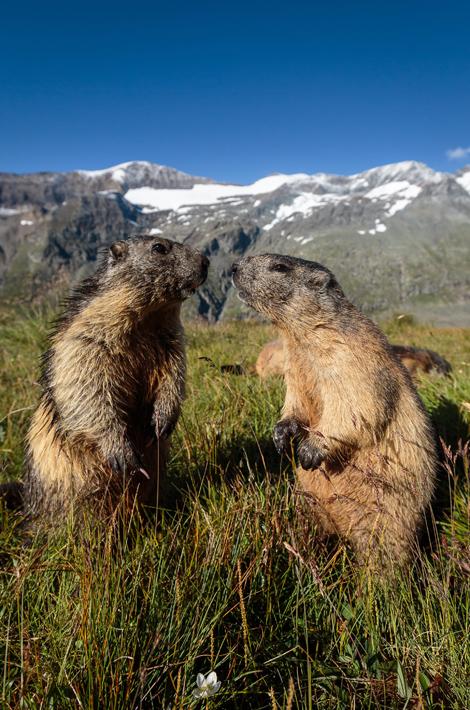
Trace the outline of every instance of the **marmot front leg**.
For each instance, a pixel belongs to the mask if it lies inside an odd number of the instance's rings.
[[[297,416],[297,398],[292,393],[292,389],[288,383],[283,410],[284,418],[276,424],[273,436],[276,447],[279,453],[290,449],[292,440],[294,442],[299,463],[306,470],[318,468],[326,456],[326,450],[324,444],[318,434],[312,434],[306,419]]]
[[[312,470],[318,468],[327,457],[328,453],[321,439],[318,435],[309,435],[297,448],[298,461],[301,467],[306,470]]]
[[[172,363],[174,369],[168,372],[164,377],[159,380],[155,396],[152,421],[155,428],[155,433],[158,439],[162,438],[165,439],[169,437],[173,431],[177,423],[179,416],[182,402],[184,398],[185,372],[185,363],[182,358],[176,363]]]
[[[297,441],[306,435],[305,427],[297,417],[289,417],[279,421],[275,426],[273,432],[273,440],[276,448],[279,454],[286,453],[290,453],[292,443]]]
[[[156,401],[154,405],[153,419],[152,419],[157,439],[166,439],[171,435],[175,427],[179,417],[179,408],[168,411],[166,407],[162,405],[161,401]]]
[[[142,462],[139,454],[128,435],[128,429],[124,413],[121,408],[122,396],[118,391],[108,388],[95,386],[89,388],[89,404],[85,411],[95,411],[97,415],[95,420],[89,428],[87,434],[91,436],[99,450],[102,458],[106,461],[114,473],[124,475],[142,468]],[[91,400],[93,400],[93,410],[91,406]],[[99,396],[97,390],[100,389]]]
[[[357,431],[352,427],[348,428],[347,423],[341,422],[336,419],[336,424],[337,430],[333,433],[329,425],[320,420],[316,426],[314,431],[309,431],[307,437],[298,448],[298,457],[300,465],[307,470],[318,468],[323,461],[328,461],[339,460],[346,461],[357,447]]]
[[[116,368],[112,356],[105,348],[100,349],[91,347],[87,350],[80,341],[72,341],[74,348],[65,340],[57,344],[54,363],[56,371],[60,373],[60,387],[54,382],[56,393],[56,404],[60,417],[62,433],[72,442],[84,440],[98,451],[100,461],[105,461],[114,472],[122,474],[140,468],[141,464],[137,453],[128,436],[126,402],[128,395],[125,388],[119,380],[106,377],[93,377],[89,375],[94,369],[98,352],[102,371],[110,373]],[[75,359],[81,363],[81,367],[70,368],[69,363]],[[77,397],[74,393],[81,393]]]
[[[321,463],[325,458],[327,453],[325,449],[321,447],[320,443],[309,435],[307,426],[294,416],[280,421],[275,425],[273,433],[273,439],[277,450],[279,454],[286,453],[290,453],[292,444],[294,444],[299,463],[304,469],[315,469],[319,467]]]
[[[110,436],[108,431],[108,437],[100,447],[102,452],[111,468],[116,473],[121,474],[125,474],[136,470],[142,468],[142,461],[123,431],[120,432],[116,431],[114,436]]]
[[[299,416],[296,399],[292,396],[291,389],[287,382],[286,395],[282,412],[282,419],[276,423],[273,432],[273,440],[276,448],[279,454],[286,453],[290,454],[292,450],[292,445],[303,439],[306,434],[306,426],[305,421]]]

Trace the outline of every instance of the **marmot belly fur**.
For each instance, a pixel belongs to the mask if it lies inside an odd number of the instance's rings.
[[[316,520],[326,534],[337,534],[351,542],[361,560],[375,567],[389,568],[394,564],[404,564],[410,558],[424,515],[433,495],[436,467],[434,439],[430,422],[410,377],[380,330],[347,300],[332,273],[320,264],[283,256],[269,254],[244,258],[234,265],[234,282],[242,299],[274,323],[282,335],[285,358],[286,395],[282,417],[273,431],[277,450],[290,452],[294,442],[298,459],[298,481],[305,497],[311,504]]]
[[[74,503],[92,504],[111,511],[125,490],[130,500],[156,506],[168,448],[168,438],[177,421],[184,393],[185,357],[180,311],[181,303],[207,278],[208,258],[186,246],[152,236],[140,236],[112,244],[107,258],[93,277],[83,282],[70,299],[63,316],[58,320],[43,360],[40,403],[32,418],[27,440],[27,469],[24,490],[26,508],[33,515],[62,516]]]

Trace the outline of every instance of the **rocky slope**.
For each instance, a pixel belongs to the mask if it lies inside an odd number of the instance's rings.
[[[211,256],[212,268],[208,282],[191,306],[192,310],[211,319],[243,315],[243,308],[232,292],[229,275],[230,265],[237,255],[262,251],[277,251],[324,262],[336,272],[350,298],[370,312],[378,313],[402,310],[439,322],[470,323],[469,293],[470,277],[470,166],[455,174],[435,172],[421,163],[406,162],[375,168],[353,176],[318,174],[274,175],[245,186],[220,184],[150,163],[135,161],[104,170],[24,175],[0,174],[0,288],[4,298],[37,298],[84,275],[94,267],[99,250],[113,240],[144,230],[192,243]]]

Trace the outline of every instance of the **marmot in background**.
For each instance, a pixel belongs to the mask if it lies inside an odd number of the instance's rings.
[[[280,339],[275,339],[265,344],[260,351],[255,364],[255,373],[262,379],[274,376],[284,376],[284,372],[285,362],[283,341]]]
[[[136,236],[127,241],[116,241],[94,276],[84,281],[69,299],[64,313],[57,322],[43,360],[40,403],[32,419],[27,439],[27,470],[24,486],[25,507],[32,514],[57,516],[66,513],[73,503],[93,503],[104,512],[113,510],[124,490],[130,505],[137,501],[156,506],[168,448],[168,439],[178,419],[185,387],[185,354],[180,313],[181,303],[206,279],[209,262],[201,253],[170,240],[146,236]]]
[[[408,373],[377,326],[348,301],[332,273],[320,264],[286,256],[268,254],[244,258],[233,266],[233,279],[242,300],[272,321],[280,331],[284,343],[286,395],[282,418],[274,428],[274,441],[279,452],[291,450],[291,440],[295,441],[298,460],[298,480],[321,528],[328,534],[336,534],[350,540],[360,560],[372,567],[388,569],[394,564],[404,564],[409,560],[425,513],[433,494],[437,461],[431,424]]]
[[[418,348],[411,346],[404,346],[391,344],[391,348],[412,375],[416,375],[420,371],[426,373],[434,372],[441,375],[448,375],[452,370],[450,363],[437,353],[431,350]],[[255,367],[256,374],[263,379],[273,376],[284,376],[284,351],[282,339],[277,339],[269,342],[262,348],[258,356]]]
[[[393,344],[392,348],[394,352],[413,376],[420,371],[426,373],[430,373],[434,372],[440,375],[449,375],[452,371],[452,365],[440,355],[433,350],[417,348],[412,346],[404,346]]]

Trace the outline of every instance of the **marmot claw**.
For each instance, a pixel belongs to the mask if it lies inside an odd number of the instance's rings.
[[[275,426],[273,432],[273,440],[276,448],[279,454],[289,450],[291,440],[300,436],[303,430],[302,426],[298,420],[294,418],[289,418],[279,421]]]

